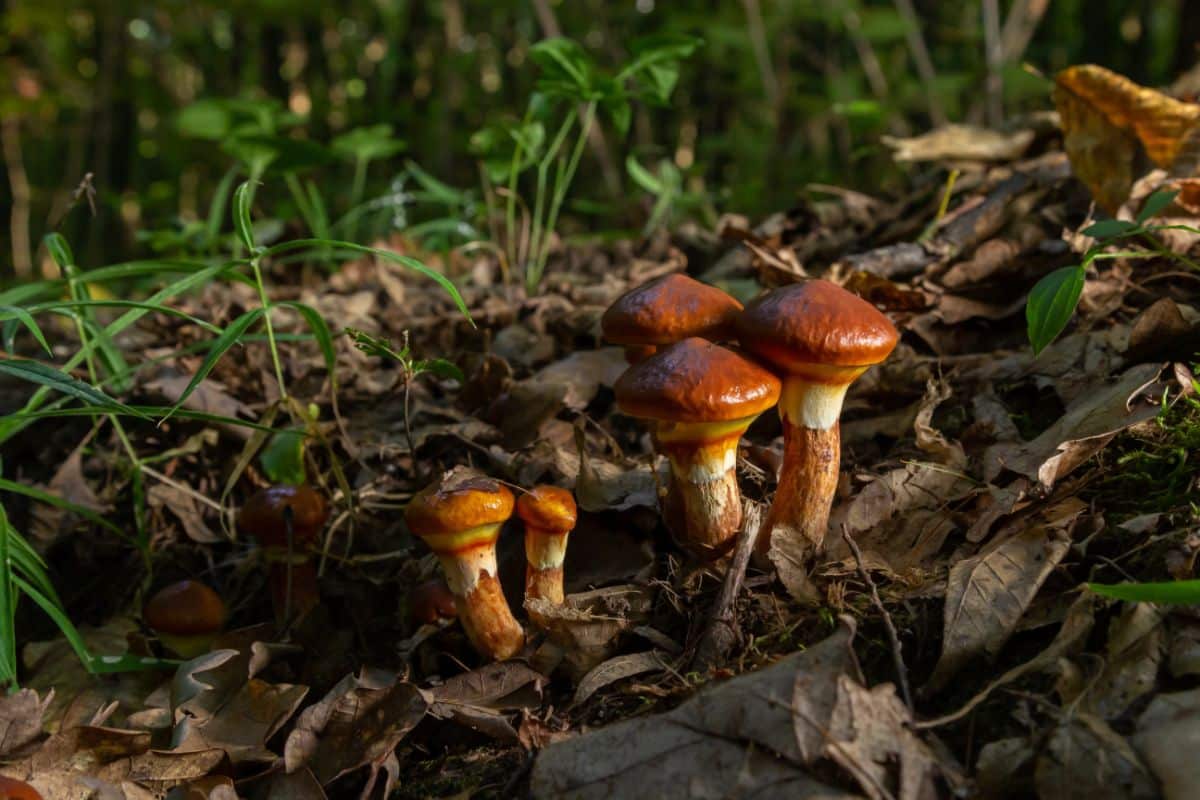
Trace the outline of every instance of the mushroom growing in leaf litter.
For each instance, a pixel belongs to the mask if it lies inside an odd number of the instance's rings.
[[[741,303],[723,291],[693,279],[682,273],[674,273],[650,281],[631,290],[616,300],[604,313],[601,320],[603,336],[608,341],[625,347],[627,361],[633,365],[650,356],[660,348],[693,336],[718,341],[732,339],[734,334],[734,318],[742,309]]]
[[[784,430],[784,454],[777,491],[756,547],[765,555],[775,537],[784,536],[811,553],[822,548],[838,478],[840,459],[840,415],[847,388],[868,368],[885,361],[900,337],[892,322],[874,306],[829,281],[813,280],[776,289],[752,301],[737,321],[741,345],[775,367],[784,378],[779,410]]]
[[[716,558],[731,547],[742,520],[742,505],[735,472],[738,441],[753,421],[780,398],[780,381],[773,373],[727,349],[695,336],[669,346],[627,370],[614,385],[618,408],[629,415],[650,420],[656,445],[670,460],[671,476],[665,511],[667,525],[680,543],[703,558]]]
[[[265,488],[251,496],[239,514],[238,525],[243,532],[255,538],[262,550],[268,565],[270,586],[277,622],[283,626],[295,616],[302,616],[320,603],[317,575],[311,552],[318,542],[329,513],[324,497],[308,484],[292,485],[279,484]]]
[[[461,467],[449,472],[413,497],[405,511],[405,519],[411,531],[422,539],[437,556],[457,605],[458,615],[469,640],[480,654],[492,659],[506,659],[520,651],[525,641],[523,629],[513,616],[498,580],[495,547],[502,525],[512,516],[514,504],[513,494],[501,483]]]
[[[563,569],[568,537],[576,522],[577,510],[574,498],[570,491],[554,486],[540,485],[520,497],[516,504],[517,513],[526,525],[525,546],[527,562],[525,592],[526,599],[541,598],[560,605],[564,602]]]
[[[143,618],[165,647],[185,659],[191,659],[208,651],[216,635],[220,633],[225,622],[226,608],[218,594],[206,584],[193,580],[184,580],[165,587],[153,595],[143,608]]]

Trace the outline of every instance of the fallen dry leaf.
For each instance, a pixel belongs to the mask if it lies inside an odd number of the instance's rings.
[[[1034,140],[1036,132],[1028,128],[1005,132],[969,125],[950,124],[936,128],[921,135],[910,137],[881,136],[880,141],[892,150],[894,160],[902,162],[941,161],[1010,161],[1019,158]]]
[[[1133,747],[1099,718],[1087,714],[1079,713],[1065,720],[1054,730],[1036,762],[1034,777],[1039,798],[1087,797],[1093,800],[1149,800],[1159,795],[1153,779]]]
[[[1200,783],[1200,759],[1195,758],[1200,743],[1200,688],[1186,691],[1160,694],[1154,698],[1137,720],[1137,730],[1131,741],[1162,786],[1163,796],[1168,800],[1183,800],[1194,797],[1196,788]]]
[[[53,690],[49,691],[43,700],[33,689],[25,688],[8,695],[0,696],[0,757],[8,756],[41,736],[43,731],[44,718],[54,694]]]
[[[584,702],[597,691],[611,684],[629,677],[665,669],[664,653],[652,650],[644,652],[617,656],[598,665],[591,670],[578,682],[572,701],[573,706]]]

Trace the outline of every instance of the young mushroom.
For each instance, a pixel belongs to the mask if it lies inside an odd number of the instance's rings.
[[[525,546],[527,562],[525,592],[526,599],[541,598],[557,605],[564,603],[563,569],[568,537],[576,522],[577,514],[576,504],[571,492],[555,486],[540,485],[520,496],[516,504],[517,515],[526,523]]]
[[[143,609],[143,621],[156,633],[163,646],[183,658],[190,659],[209,651],[214,638],[222,631],[226,615],[225,605],[217,593],[206,584],[193,580],[184,580],[162,588],[149,599]]]
[[[23,781],[11,777],[0,776],[0,800],[43,800],[42,795],[31,785]]]
[[[763,412],[775,404],[780,394],[780,380],[767,370],[729,350],[699,338],[689,338],[665,348],[648,359],[630,367],[615,383],[616,404],[625,414],[650,420],[656,446],[669,458],[671,475],[665,509],[667,524],[680,543],[703,558],[716,558],[731,547],[742,520],[742,505],[735,472],[738,441],[752,422]]]
[[[886,360],[898,341],[898,332],[889,319],[872,305],[829,281],[813,280],[777,289],[751,302],[737,321],[741,345],[778,369],[784,380],[779,409],[784,431],[784,453],[777,491],[756,546],[765,555],[774,537],[784,536],[809,552],[818,551],[823,544],[837,482],[840,459],[839,418],[847,389],[865,370]]]
[[[635,288],[618,298],[602,316],[601,325],[604,338],[611,343],[625,346],[626,360],[632,365],[654,354],[657,349],[693,336],[718,341],[733,338],[734,318],[742,309],[741,303],[721,290],[695,280],[682,273],[674,273],[650,281]]]
[[[413,497],[405,510],[405,519],[411,531],[422,539],[437,556],[458,609],[458,615],[469,640],[481,655],[497,660],[511,657],[521,650],[525,641],[524,631],[513,616],[498,581],[495,547],[502,525],[513,513],[514,501],[512,493],[500,483],[465,469],[455,469]]]
[[[318,543],[329,512],[323,496],[308,484],[296,485],[275,485],[260,490],[249,498],[238,517],[239,528],[258,542],[268,565],[270,589],[277,622],[282,626],[296,616],[302,616],[320,604],[316,567],[311,552]]]

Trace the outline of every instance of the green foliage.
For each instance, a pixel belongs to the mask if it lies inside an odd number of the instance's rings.
[[[1087,583],[1089,590],[1102,596],[1130,602],[1149,602],[1167,604],[1200,604],[1200,580],[1182,580],[1162,582],[1107,584]]]
[[[302,427],[275,432],[260,455],[260,462],[265,473],[272,483],[294,485],[303,484],[307,479],[304,462],[306,446],[306,436]]]

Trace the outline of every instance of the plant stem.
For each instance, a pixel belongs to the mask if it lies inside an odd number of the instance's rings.
[[[518,172],[523,151],[523,138],[532,116],[532,107],[527,107],[522,123],[522,137],[516,138],[514,151],[508,176],[505,219],[506,249],[510,265],[515,265],[518,258],[516,228],[516,197],[518,177]]]
[[[580,132],[564,173],[556,177],[555,189],[545,230],[547,234],[555,229],[560,209],[579,165],[588,134],[594,121],[597,104],[593,99],[588,105],[583,116]],[[540,249],[536,255],[535,269],[532,274],[532,282],[527,275],[527,283],[531,291],[539,286],[549,253],[548,238],[540,243]]]
[[[286,401],[288,397],[286,385],[284,381],[281,362],[271,320],[272,305],[267,295],[261,271],[260,257],[256,255],[249,260],[254,274],[255,283],[264,312],[263,316],[268,339],[268,343],[279,388],[280,399]]]
[[[544,228],[542,216],[545,205],[546,180],[550,164],[554,161],[562,147],[574,121],[574,116],[569,114],[561,125],[546,153],[538,165],[537,187],[533,217],[533,229],[530,241],[530,250],[523,265],[527,291],[532,293],[536,288],[538,280],[532,280],[528,258],[532,257],[535,261],[542,248],[541,242]]]
[[[365,190],[366,173],[368,160],[362,157],[356,157],[354,167],[354,173],[351,191],[351,200],[350,207],[355,208],[360,204]],[[358,227],[358,220],[356,217],[351,224],[348,237],[350,241],[357,241]]]

